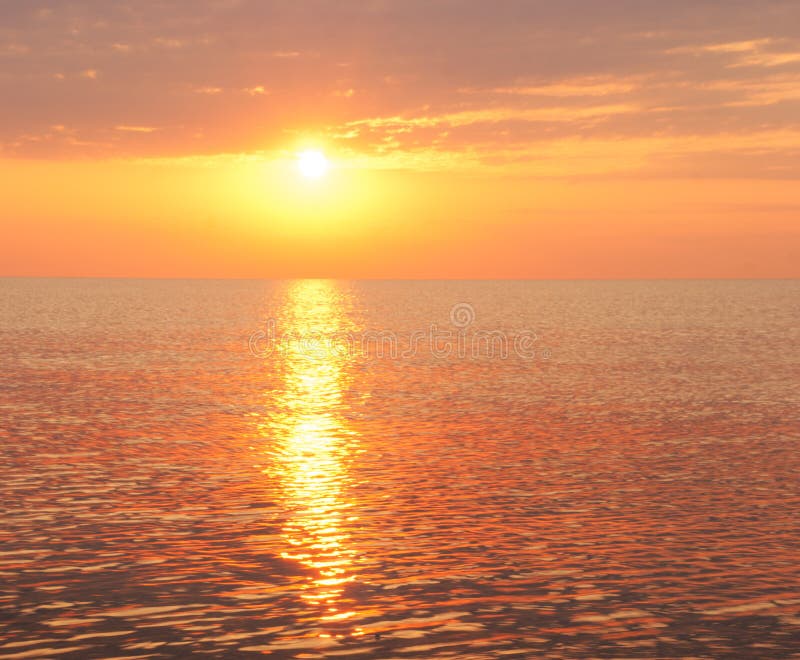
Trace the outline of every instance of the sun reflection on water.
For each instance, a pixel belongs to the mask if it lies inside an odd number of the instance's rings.
[[[262,425],[262,435],[270,439],[272,462],[264,472],[278,479],[289,518],[282,531],[287,548],[281,553],[282,558],[298,562],[307,569],[308,577],[301,596],[308,605],[323,608],[322,621],[333,622],[350,619],[356,612],[344,606],[343,594],[347,584],[355,579],[353,567],[356,553],[349,543],[350,537],[346,526],[356,521],[346,491],[350,480],[349,463],[357,449],[357,436],[346,425],[341,412],[347,376],[342,357],[296,342],[286,342],[276,357],[283,372],[283,385],[274,404],[272,417]],[[348,320],[341,293],[335,283],[323,281],[298,281],[290,285],[281,315],[296,336],[309,336],[315,333],[324,334],[341,330]]]

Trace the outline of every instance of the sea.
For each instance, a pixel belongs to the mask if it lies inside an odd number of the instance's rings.
[[[466,658],[800,658],[800,280],[506,281],[170,280],[9,278],[0,280],[0,658]]]

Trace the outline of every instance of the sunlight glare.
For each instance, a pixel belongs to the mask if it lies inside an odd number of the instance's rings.
[[[330,165],[326,157],[321,151],[315,150],[307,150],[299,153],[297,157],[299,171],[305,178],[316,179],[323,177],[328,172]]]

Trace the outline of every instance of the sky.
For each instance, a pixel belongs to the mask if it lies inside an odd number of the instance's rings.
[[[800,4],[794,0],[637,1],[300,0],[0,0],[0,276],[455,278],[573,278],[800,277]],[[311,181],[296,171],[297,153],[310,149],[323,151],[331,165],[328,175]]]

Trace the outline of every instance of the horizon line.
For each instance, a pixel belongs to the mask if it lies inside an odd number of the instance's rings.
[[[0,280],[22,279],[81,280],[135,280],[158,281],[286,281],[309,280],[392,282],[404,281],[411,282],[575,282],[605,281],[610,282],[644,281],[800,281],[800,276],[780,277],[708,277],[688,276],[666,277],[459,277],[347,277],[325,276],[263,277],[199,276],[150,276],[128,275],[0,275]]]

